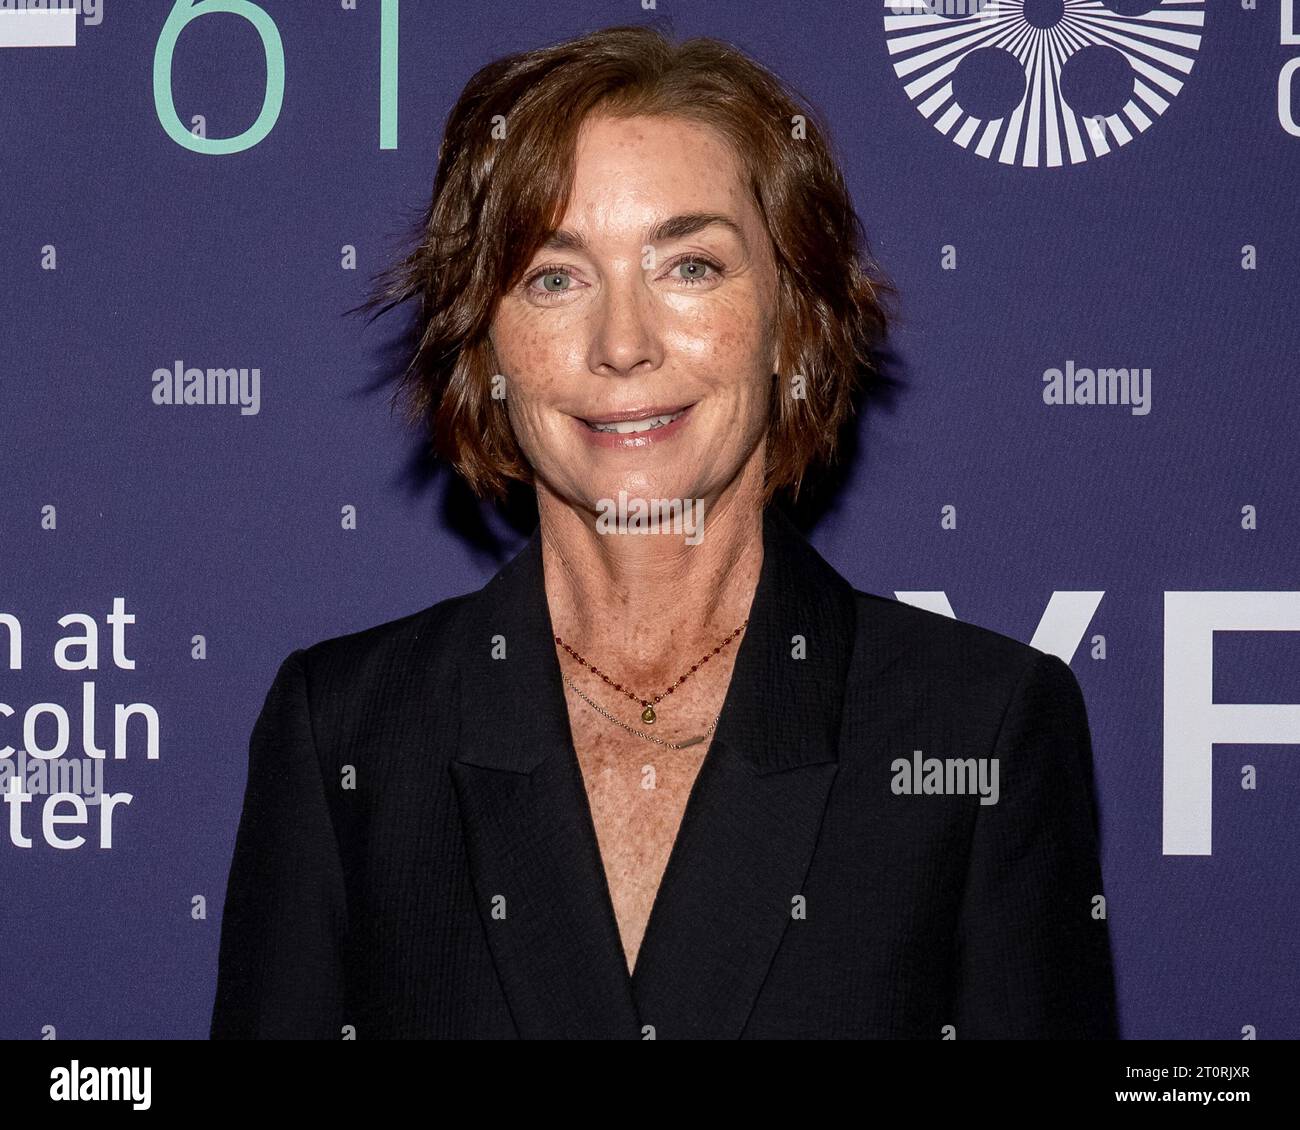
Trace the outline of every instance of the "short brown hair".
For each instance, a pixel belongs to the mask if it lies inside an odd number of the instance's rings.
[[[693,38],[677,44],[653,26],[613,26],[568,41],[498,59],[475,72],[450,113],[439,152],[435,181],[413,250],[376,276],[370,298],[355,310],[384,311],[413,297],[419,298],[416,345],[393,397],[405,400],[409,420],[428,429],[434,452],[460,472],[476,495],[504,498],[511,479],[531,482],[531,471],[514,437],[503,402],[490,395],[496,360],[488,334],[497,303],[521,278],[533,255],[562,220],[572,186],[577,133],[588,115],[674,117],[712,127],[730,142],[766,224],[778,270],[778,331],[782,373],[802,375],[803,396],[785,395],[783,381],[773,380],[763,502],[785,487],[795,496],[809,467],[835,461],[838,437],[865,377],[877,372],[873,353],[897,315],[887,304],[898,293],[875,264],[818,112],[782,81],[737,48],[712,38]]]

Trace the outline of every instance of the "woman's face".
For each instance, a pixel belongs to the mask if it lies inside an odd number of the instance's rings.
[[[588,512],[625,490],[630,498],[704,499],[706,508],[746,469],[760,487],[771,381],[777,366],[775,308],[778,278],[766,229],[727,142],[707,127],[664,117],[589,118],[578,135],[574,188],[559,230],[535,255],[520,284],[498,303],[490,336],[505,380],[506,402],[515,436],[535,473],[538,488]],[[649,430],[594,431],[590,422],[663,415],[674,415],[672,422]]]

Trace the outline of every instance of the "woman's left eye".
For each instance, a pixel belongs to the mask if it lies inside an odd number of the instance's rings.
[[[709,260],[697,257],[691,257],[680,261],[672,266],[672,271],[679,271],[686,268],[694,273],[687,275],[678,275],[678,280],[694,286],[709,279],[705,274],[705,269],[710,269],[720,273],[721,269],[719,265]]]

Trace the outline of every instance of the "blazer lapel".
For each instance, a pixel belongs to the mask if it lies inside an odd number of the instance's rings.
[[[770,506],[764,518],[764,563],[717,729],[684,813],[635,966],[633,984],[643,1024],[654,1026],[657,1038],[739,1038],[786,929],[810,863],[836,769],[843,693],[855,638],[856,601],[851,586],[822,559],[782,512]]]
[[[783,513],[771,506],[763,516],[764,560],[751,611],[715,734],[688,801],[636,962],[634,976],[629,977],[570,728],[544,587],[540,533],[467,604],[466,656],[457,684],[462,734],[452,771],[481,918],[500,979],[521,1036],[528,1038],[642,1038],[642,1024],[652,1027],[656,1038],[735,1038],[740,1036],[790,917],[811,859],[836,767],[843,690],[854,642],[855,604],[852,588],[817,554]]]
[[[535,532],[525,549],[472,598],[458,689],[462,727],[458,754],[451,767],[480,913],[499,978],[522,1039],[640,1039],[641,1033],[590,809],[573,745],[543,583],[540,532]]]

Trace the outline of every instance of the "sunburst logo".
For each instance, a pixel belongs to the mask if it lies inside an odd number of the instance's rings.
[[[1108,154],[1148,129],[1181,91],[1199,51],[1204,20],[1204,0],[948,0],[886,0],[884,21],[889,55],[910,99],[935,128],[960,146],[988,159],[1030,167],[1075,164]]]

